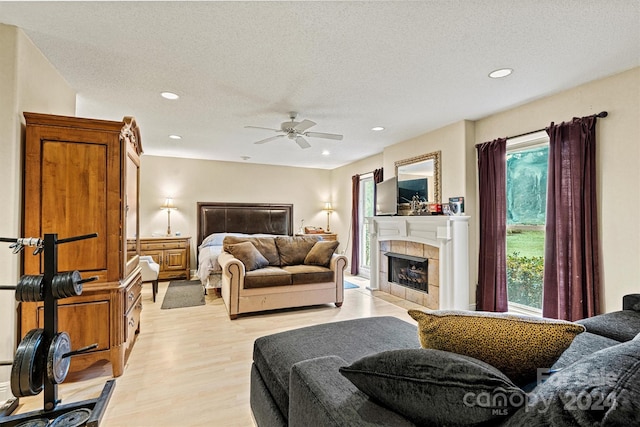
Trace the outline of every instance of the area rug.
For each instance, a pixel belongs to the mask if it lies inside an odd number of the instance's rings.
[[[205,305],[203,286],[199,280],[193,280],[191,281],[171,281],[168,287],[162,304],[161,309],[169,309]]]
[[[358,288],[360,287],[356,285],[346,281],[344,281],[344,289],[347,289]]]

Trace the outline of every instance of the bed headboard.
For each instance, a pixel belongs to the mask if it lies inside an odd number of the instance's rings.
[[[262,233],[288,235],[293,235],[293,204],[262,204],[203,202],[197,202],[197,247],[210,234],[215,233],[232,232],[250,234]]]

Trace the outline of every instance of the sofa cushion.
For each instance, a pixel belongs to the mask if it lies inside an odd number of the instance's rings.
[[[628,294],[623,297],[623,310],[634,310],[640,312],[640,294]]]
[[[521,408],[504,424],[510,426],[599,426],[604,427],[640,425],[640,336],[634,340],[619,344],[596,352],[559,371],[543,382],[527,395],[527,404]]]
[[[364,357],[349,366],[340,368],[340,372],[366,394],[384,406],[401,414],[418,425],[477,425],[493,420],[498,423],[514,410],[515,405],[524,401],[524,392],[495,367],[476,359],[462,355],[433,349],[404,349],[383,352]],[[485,399],[484,396],[495,397],[499,395],[504,399]]]
[[[306,256],[304,260],[304,265],[315,265],[327,267],[329,266],[332,256],[339,245],[339,241],[317,241]]]
[[[261,288],[276,286],[284,286],[292,284],[292,277],[290,273],[278,267],[269,266],[258,270],[250,271],[245,273],[244,284],[244,289]]]
[[[576,322],[585,326],[587,331],[592,333],[623,342],[632,340],[640,331],[640,312],[633,310],[624,310],[598,315],[590,318],[582,319]]]
[[[231,244],[226,246],[226,250],[243,263],[246,271],[253,271],[267,266],[269,262],[256,248],[251,242],[243,242],[241,243]]]
[[[538,368],[549,368],[569,346],[576,335],[584,331],[584,326],[566,321],[539,318],[500,313],[461,311],[436,311],[428,313],[417,310],[409,310],[409,314],[418,321],[420,342],[424,348],[432,348],[467,355],[484,361],[499,369],[518,385],[526,384],[536,378]]]
[[[619,344],[621,342],[599,335],[593,334],[588,331],[576,336],[567,350],[565,350],[557,361],[552,365],[551,370],[557,370],[563,368],[597,351]]]
[[[223,239],[223,249],[228,252],[226,247],[231,244],[235,244],[245,242],[251,242],[265,258],[269,261],[269,265],[276,266],[280,266],[280,259],[274,237],[252,237],[228,236]]]
[[[315,236],[280,236],[275,238],[275,242],[280,258],[280,262],[281,266],[304,264],[304,260],[307,255],[316,242],[318,241],[319,237]]]
[[[420,348],[415,326],[394,317],[371,317],[311,326],[265,336],[257,339],[254,343],[253,359],[258,371],[282,414],[287,417],[289,401],[289,377],[292,366],[298,362],[319,357],[333,355],[339,356],[349,364],[367,355],[387,350],[406,348]]]
[[[334,272],[330,269],[326,267],[310,265],[295,265],[291,266],[285,266],[281,268],[292,275],[291,285],[304,284],[330,282],[334,282]]]

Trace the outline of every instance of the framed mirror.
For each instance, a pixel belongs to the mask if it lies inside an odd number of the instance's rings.
[[[402,214],[411,210],[410,208],[412,200],[418,200],[422,203],[441,203],[440,162],[440,151],[436,151],[395,162],[396,175],[398,182],[398,214]]]

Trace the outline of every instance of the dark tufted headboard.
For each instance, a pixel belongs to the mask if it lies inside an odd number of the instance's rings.
[[[251,234],[262,233],[288,235],[293,235],[293,204],[260,204],[204,202],[197,202],[198,222],[197,229],[197,247],[209,235],[213,233],[233,232]]]

